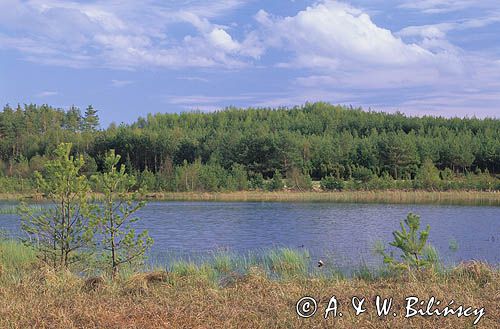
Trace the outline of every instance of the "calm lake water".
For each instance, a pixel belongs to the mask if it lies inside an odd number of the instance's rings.
[[[422,225],[431,224],[430,242],[435,246],[444,262],[450,264],[472,259],[487,261],[494,264],[500,264],[500,207],[488,207],[433,205],[350,204],[340,203],[284,203],[262,202],[151,202],[137,214],[142,218],[137,229],[148,229],[155,242],[150,257],[155,263],[165,263],[174,258],[181,258],[195,260],[222,250],[237,254],[261,253],[271,248],[286,247],[297,249],[307,249],[310,253],[312,262],[322,259],[340,268],[347,269],[364,263],[375,266],[381,263],[380,256],[374,256],[372,250],[376,241],[390,242],[392,238],[392,231],[399,228],[399,221],[405,218],[408,212],[420,214]],[[19,218],[15,215],[0,215],[0,229],[7,230],[13,235],[19,235]],[[458,249],[449,247],[458,243]]]

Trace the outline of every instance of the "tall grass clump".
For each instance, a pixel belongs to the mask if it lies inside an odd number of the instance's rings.
[[[6,206],[1,206],[0,209],[0,215],[15,215],[19,214],[19,207],[14,205],[10,205]],[[34,212],[40,212],[45,208],[41,205],[29,205],[28,208]]]
[[[222,273],[229,273],[234,270],[235,270],[235,263],[233,259],[230,254],[226,253],[218,253],[214,255],[212,262],[212,266],[217,272]]]
[[[18,241],[11,239],[0,239],[0,272],[2,279],[6,278],[10,281],[19,282],[23,276],[29,272],[29,268],[37,261],[36,252],[31,248],[22,244]]]
[[[288,248],[279,248],[281,249],[272,250],[265,256],[264,261],[267,268],[271,273],[283,278],[308,275],[308,261],[309,255],[308,251],[299,251]]]
[[[211,285],[216,285],[218,281],[218,277],[217,273],[210,264],[206,263],[199,265],[192,262],[186,261],[175,261],[170,267],[170,271],[174,276],[191,280],[193,280],[196,282],[203,282],[207,283]]]
[[[2,206],[4,207],[0,207],[0,215],[13,215],[17,214],[17,207],[13,206]]]

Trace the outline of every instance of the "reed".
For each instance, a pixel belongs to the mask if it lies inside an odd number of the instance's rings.
[[[18,213],[18,206],[14,205],[0,205],[0,215],[17,215]],[[29,205],[30,208],[36,212],[39,212],[43,210],[44,208],[43,206],[39,205]]]
[[[167,201],[217,201],[270,202],[333,202],[356,203],[391,203],[414,204],[445,204],[468,205],[487,205],[496,206],[500,205],[500,192],[472,191],[434,191],[412,190],[408,191],[400,190],[379,190],[375,191],[352,191],[330,192],[305,192],[283,191],[275,192],[249,191],[210,193],[177,192],[153,193],[146,195],[146,198]]]
[[[302,192],[285,190],[272,192],[266,191],[245,191],[223,192],[153,192],[145,194],[142,198],[148,200],[173,201],[213,201],[236,202],[327,202],[360,203],[389,203],[412,204],[439,204],[462,205],[477,205],[500,206],[500,191],[476,191],[472,190],[440,191],[414,190],[379,190],[335,191],[331,192],[309,191]],[[39,201],[44,200],[43,196],[28,194],[0,194],[0,200],[35,200]],[[98,193],[89,193],[89,201],[102,201],[102,195]]]
[[[298,251],[287,248],[279,248],[281,249],[271,250],[266,258],[266,267],[273,273],[285,278],[296,276],[305,276],[308,272],[309,254],[307,251]]]
[[[9,205],[10,206],[0,206],[0,215],[10,215],[17,214],[17,208],[18,207]]]

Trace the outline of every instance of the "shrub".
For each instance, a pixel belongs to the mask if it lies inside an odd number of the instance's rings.
[[[276,169],[274,173],[273,177],[269,185],[269,190],[274,191],[280,190],[284,188],[284,185],[282,179],[281,173]]]
[[[320,185],[323,190],[331,191],[332,190],[343,190],[345,186],[345,184],[343,180],[335,178],[334,176],[328,176],[326,177],[325,177],[321,180]]]
[[[140,174],[139,183],[140,188],[146,191],[151,191],[155,190],[156,184],[156,179],[154,173],[147,169],[146,169]]]
[[[354,167],[352,171],[352,176],[355,180],[363,182],[368,182],[373,176],[373,172],[369,169],[365,167],[360,167]]]
[[[260,173],[255,173],[251,179],[250,178],[249,187],[252,189],[263,189],[265,186],[265,182],[262,174]]]
[[[450,168],[446,168],[440,172],[440,176],[442,180],[450,180],[454,177],[453,172]]]
[[[435,167],[431,159],[426,159],[421,166],[418,171],[416,177],[416,187],[421,187],[430,189],[434,189],[439,187],[440,183],[440,175],[439,170]]]
[[[240,164],[233,164],[232,168],[231,169],[231,178],[232,176],[234,182],[234,186],[233,189],[240,190],[246,190],[248,187],[248,178],[246,170],[244,166]]]
[[[300,190],[307,190],[311,189],[312,185],[312,181],[311,177],[307,174],[303,174],[300,170],[296,168],[292,168],[288,173],[287,171],[287,186],[293,189]]]

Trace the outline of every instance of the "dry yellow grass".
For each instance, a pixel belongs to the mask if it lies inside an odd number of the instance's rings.
[[[394,203],[432,203],[455,204],[488,205],[500,205],[500,192],[472,191],[426,191],[418,190],[414,191],[394,190],[379,190],[375,191],[352,191],[330,192],[304,192],[284,191],[274,192],[252,191],[209,193],[179,192],[151,193],[146,195],[147,198],[152,199],[176,201],[267,201],[290,202],[339,202]]]
[[[498,272],[480,264],[465,266],[445,276],[439,275],[433,272],[404,278],[379,280],[371,282],[361,280],[305,279],[278,281],[269,280],[257,269],[223,289],[196,275],[178,276],[171,274],[158,273],[150,275],[141,274],[122,282],[111,283],[107,282],[98,290],[84,290],[85,280],[64,273],[58,279],[51,271],[33,272],[18,283],[9,283],[3,280],[0,286],[0,328],[213,328],[419,328],[471,328],[475,317],[417,317],[404,319],[405,297],[414,296],[427,300],[432,296],[446,303],[453,299],[456,305],[462,305],[485,308],[485,313],[476,328],[500,328],[500,276]],[[319,302],[318,314],[308,319],[300,319],[295,312],[295,303],[305,295],[314,296]],[[393,309],[399,315],[380,318],[375,314],[374,299],[376,295],[395,298]],[[342,317],[323,319],[322,313],[333,294],[340,303]],[[356,317],[349,303],[352,296],[366,297],[366,312]]]
[[[309,191],[304,192],[292,191],[279,191],[275,192],[257,191],[213,192],[158,192],[145,194],[144,198],[150,200],[175,201],[230,201],[269,202],[341,202],[364,203],[404,203],[402,204],[423,203],[457,204],[472,205],[491,205],[496,206],[500,205],[500,191],[437,191],[415,190],[376,190],[372,191],[345,191],[331,192]],[[0,194],[0,200],[15,200],[26,199],[35,201],[39,201],[43,200],[43,196],[36,194]],[[102,196],[97,193],[93,193],[89,195],[89,199],[98,199]]]

